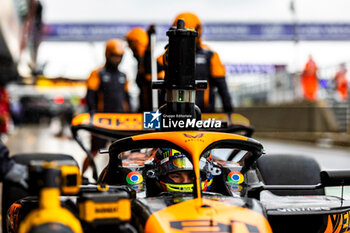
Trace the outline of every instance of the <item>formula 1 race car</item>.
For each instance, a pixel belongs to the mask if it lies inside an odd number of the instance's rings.
[[[44,162],[42,157],[29,162],[30,174],[30,187],[29,194],[34,195],[16,201],[8,210],[8,232],[40,232],[44,230],[51,232],[123,232],[342,232],[348,232],[350,202],[337,197],[325,196],[323,190],[325,186],[350,185],[350,171],[324,171],[316,173],[318,168],[314,161],[303,157],[273,156],[263,155],[263,146],[256,140],[237,134],[198,130],[191,131],[154,132],[127,137],[114,141],[109,149],[109,162],[98,178],[97,184],[81,185],[80,172],[75,162],[70,158],[56,155],[55,162]],[[195,178],[192,184],[180,185],[170,184],[171,192],[165,192],[156,175],[159,169],[153,162],[157,148],[173,148],[182,153],[192,162],[192,167]],[[106,114],[92,116],[96,120],[91,120],[85,114],[75,118],[73,122],[73,131],[84,129],[96,132],[107,132],[117,138],[122,134],[133,134],[136,132],[116,130],[107,125],[97,125],[93,123],[106,119]],[[213,160],[206,170],[213,176],[208,180],[208,174],[203,174],[203,157],[209,153]],[[275,180],[285,181],[289,178],[288,184],[279,183]],[[115,119],[121,117],[114,113]]]
[[[263,153],[263,146],[257,141],[249,137],[231,133],[251,134],[252,130],[248,120],[239,114],[216,114],[221,119],[230,120],[224,133],[215,131],[189,131],[157,132],[141,134],[127,127],[128,120],[128,114],[96,114],[91,116],[87,114],[82,114],[74,119],[72,128],[75,136],[78,130],[83,129],[117,138],[128,133],[136,136],[125,137],[114,142],[109,149],[109,162],[98,178],[98,183],[129,186],[136,191],[136,198],[132,203],[132,221],[134,226],[142,232],[159,232],[170,232],[175,229],[193,232],[247,232],[269,232],[270,226],[274,232],[349,232],[349,208],[350,202],[337,197],[325,196],[325,187],[350,185],[350,171],[321,171],[316,161],[311,158],[299,155],[282,154],[278,155],[267,155]],[[175,148],[188,156],[193,165],[194,170],[200,168],[201,159],[209,150],[213,160],[212,174],[213,178],[210,191],[204,191],[202,170],[195,172],[196,176],[192,189],[186,191],[186,186],[172,186],[171,192],[164,192],[155,175],[158,168],[150,160],[154,160],[155,148]],[[112,118],[119,119],[119,125],[112,127],[110,123]],[[195,212],[185,217],[182,209],[191,210]],[[202,118],[207,119],[214,116],[209,114]],[[244,218],[235,219],[237,214]],[[152,220],[156,226],[147,222]],[[222,204],[225,208],[221,209],[218,207]],[[136,117],[135,113],[129,117]],[[179,204],[186,201],[190,203]],[[196,205],[194,200],[199,201]],[[231,210],[225,211],[226,207]],[[146,226],[151,228],[146,230]],[[203,211],[204,215],[199,214]]]
[[[237,114],[204,115],[196,107],[194,99],[195,89],[205,87],[204,83],[193,78],[194,69],[189,64],[184,68],[180,67],[171,70],[182,71],[176,76],[170,76],[163,82],[157,82],[156,86],[165,88],[168,94],[167,101],[155,114],[163,113],[167,121],[186,121],[190,124],[178,124],[174,127],[165,131],[161,129],[144,129],[142,114],[81,114],[72,120],[72,133],[77,142],[89,156],[95,182],[91,184],[82,178],[76,162],[68,155],[25,155],[15,156],[16,161],[29,166],[29,190],[15,191],[12,184],[4,184],[4,203],[10,204],[7,213],[7,230],[12,233],[63,232],[131,232],[240,232],[350,232],[349,222],[350,201],[331,196],[325,196],[324,188],[328,186],[339,186],[350,185],[350,171],[321,171],[317,163],[308,157],[289,155],[265,155],[263,145],[252,138],[240,134],[251,135],[252,130],[246,118]],[[167,34],[170,38],[167,57],[168,66],[184,64],[178,61],[183,55],[190,56],[186,51],[193,51],[195,30],[183,28],[185,23],[181,22]],[[78,133],[82,129],[114,140],[107,151],[109,158],[107,166],[98,174],[91,154],[84,145]],[[200,128],[206,124],[197,122],[215,118],[226,122],[216,128]],[[180,168],[187,174],[187,182],[173,182],[178,179],[166,172],[175,171]],[[17,201],[10,202],[10,196],[20,194]],[[174,50],[173,44],[186,44]],[[193,56],[192,58],[185,61],[195,61]],[[181,125],[191,126],[184,129]]]

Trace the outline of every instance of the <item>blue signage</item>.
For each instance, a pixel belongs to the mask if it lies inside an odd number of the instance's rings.
[[[208,23],[203,26],[203,36],[205,40],[220,41],[273,41],[306,40],[350,40],[350,23],[302,23],[298,24],[284,23]],[[74,23],[70,24],[48,24],[44,26],[43,40],[74,41],[93,41],[106,40],[113,37],[118,38],[124,38],[128,31],[137,26],[147,29],[150,24],[122,23],[101,23],[93,24]],[[157,40],[162,41],[168,40],[166,33],[171,25],[165,24],[156,24]]]
[[[286,65],[264,64],[225,64],[225,69],[227,74],[235,75],[242,74],[262,74],[271,75],[275,74],[278,71],[283,71],[286,69]]]

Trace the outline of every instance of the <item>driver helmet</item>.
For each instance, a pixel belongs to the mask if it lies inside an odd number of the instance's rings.
[[[168,176],[171,173],[185,171],[193,171],[193,166],[190,160],[186,156],[186,155],[179,151],[171,148],[159,148],[156,153],[154,159],[156,170],[155,169],[156,179],[157,183],[162,190],[166,192],[191,192],[193,189],[193,183],[177,183]],[[213,181],[213,176],[212,172],[213,168],[213,161],[210,152],[208,152],[202,156],[199,162],[201,178],[201,185],[203,191],[209,191],[211,185]]]

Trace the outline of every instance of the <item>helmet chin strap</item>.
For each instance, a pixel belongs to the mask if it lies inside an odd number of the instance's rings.
[[[193,192],[193,184],[191,183],[192,184],[172,183],[167,183],[163,181],[161,181],[157,184],[166,192]],[[211,178],[209,181],[207,180],[201,182],[202,191],[209,191],[210,189],[210,187],[213,181]]]

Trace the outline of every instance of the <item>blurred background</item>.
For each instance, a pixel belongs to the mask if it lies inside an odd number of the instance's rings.
[[[349,169],[350,157],[349,97],[348,97],[350,57],[350,0],[179,0],[175,1],[153,0],[8,0],[0,0],[0,139],[8,146],[11,156],[18,153],[37,152],[64,153],[74,156],[81,168],[86,154],[72,138],[70,124],[72,117],[87,110],[85,98],[86,92],[86,81],[91,71],[104,65],[105,41],[111,38],[123,38],[125,45],[125,51],[120,68],[128,77],[132,111],[137,112],[139,89],[136,83],[137,62],[124,39],[130,29],[139,26],[147,30],[151,24],[155,26],[156,36],[154,58],[162,54],[167,41],[166,32],[178,14],[187,11],[195,13],[202,22],[202,36],[205,44],[218,53],[226,71],[226,80],[234,110],[248,118],[255,130],[253,137],[261,141],[267,154],[289,154],[305,155],[315,158],[322,169]],[[305,81],[310,66],[315,68],[311,79],[316,87],[311,97],[304,92],[311,86]],[[107,153],[95,157],[98,172],[106,165],[108,158]],[[90,134],[85,132],[81,135],[86,148],[90,146]],[[222,112],[222,103],[218,100],[215,107],[215,111]],[[330,190],[330,195],[340,195],[339,189]],[[85,174],[91,177],[91,169]]]
[[[312,156],[318,161],[322,169],[349,169],[350,155],[349,99],[348,95],[350,59],[350,0],[180,0],[174,1],[148,0],[0,0],[0,138],[9,147],[11,155],[27,152],[41,152],[64,153],[73,155],[81,166],[86,155],[72,138],[69,126],[73,116],[86,111],[86,81],[91,71],[104,65],[105,59],[104,53],[106,40],[113,38],[124,39],[131,28],[139,26],[147,30],[153,24],[156,32],[154,57],[161,55],[167,42],[166,33],[178,13],[189,11],[195,13],[202,21],[203,40],[210,48],[218,53],[226,70],[226,81],[235,111],[247,117],[255,130],[253,137],[262,142],[266,153],[288,153]],[[139,90],[135,82],[137,63],[125,41],[126,48],[120,68],[129,78],[132,111],[137,111]],[[311,57],[317,69],[313,77],[317,88],[312,99],[304,94],[308,85],[303,81]],[[103,154],[96,157],[98,170],[103,169],[109,155]],[[221,101],[216,101],[215,111],[222,111]],[[89,134],[83,134],[83,141],[89,146]]]
[[[203,39],[208,46],[219,54],[226,69],[226,78],[235,111],[247,117],[256,130],[256,136],[261,139],[286,140],[308,142],[324,147],[343,146],[343,153],[347,154],[350,143],[348,121],[349,97],[338,92],[335,75],[341,68],[344,73],[346,90],[349,85],[346,70],[350,65],[350,15],[347,11],[350,7],[348,0],[207,0],[183,0],[173,1],[151,0],[146,1],[134,0],[127,1],[109,0],[0,0],[0,119],[2,139],[7,142],[12,153],[28,150],[40,151],[45,150],[63,150],[68,153],[74,150],[70,147],[64,147],[61,143],[71,143],[69,128],[70,120],[74,115],[86,111],[85,100],[86,88],[85,83],[91,71],[103,65],[105,61],[104,55],[105,41],[111,38],[124,38],[127,32],[136,25],[147,29],[151,23],[155,25],[156,32],[155,57],[161,55],[167,42],[166,32],[171,25],[176,15],[185,11],[193,12],[201,19],[203,27]],[[120,69],[127,74],[130,81],[130,93],[132,100],[132,110],[136,111],[139,91],[135,81],[137,63],[127,45]],[[304,98],[301,76],[310,56],[317,66],[317,80],[318,90],[314,99]],[[219,112],[222,107],[220,101],[216,101],[216,108]],[[56,145],[44,143],[50,139]]]

